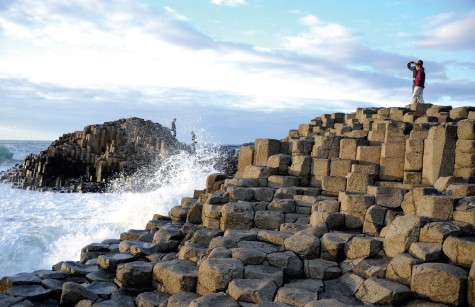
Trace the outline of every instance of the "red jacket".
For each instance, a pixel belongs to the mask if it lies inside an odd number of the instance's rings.
[[[425,73],[424,68],[421,68],[418,72],[415,79],[415,86],[421,87],[424,88],[425,86]]]

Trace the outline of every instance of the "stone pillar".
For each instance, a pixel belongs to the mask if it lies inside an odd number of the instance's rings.
[[[235,175],[236,178],[242,178],[242,177],[247,166],[252,165],[254,150],[252,146],[241,146],[240,149],[238,157],[238,167],[237,171]]]
[[[454,175],[461,177],[468,180],[474,181],[475,173],[475,122],[474,118],[469,120],[463,120],[458,123],[457,131],[458,139],[456,144],[455,159],[455,166]]]
[[[327,159],[338,158],[340,151],[340,143],[341,137],[337,136],[316,136],[314,139],[314,144],[312,152],[312,157],[322,159]]]
[[[439,177],[452,176],[454,171],[455,155],[455,151],[457,130],[457,126],[437,126],[430,129],[428,138],[424,142],[424,151],[422,177],[422,184],[428,184],[433,185]]]
[[[259,166],[266,166],[269,157],[276,154],[279,154],[281,145],[279,140],[271,139],[256,139],[255,144],[253,164]]]

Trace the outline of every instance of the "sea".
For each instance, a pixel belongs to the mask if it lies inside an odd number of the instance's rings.
[[[0,249],[2,256],[0,260],[0,277],[9,276],[22,272],[30,272],[42,269],[49,269],[58,262],[69,260],[79,260],[81,248],[93,242],[100,242],[106,239],[118,239],[121,233],[131,229],[144,229],[146,224],[156,213],[166,215],[172,207],[179,205],[182,197],[191,197],[195,189],[205,189],[206,178],[209,174],[218,172],[215,161],[221,154],[216,145],[199,145],[195,153],[181,152],[169,157],[164,161],[143,171],[143,176],[139,173],[134,177],[141,182],[141,190],[126,189],[119,185],[106,193],[71,193],[37,192],[11,188],[10,183],[0,183]],[[50,141],[0,141],[0,171],[5,171],[19,163],[30,153],[38,153],[48,148]]]

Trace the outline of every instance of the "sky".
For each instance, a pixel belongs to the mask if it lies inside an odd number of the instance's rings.
[[[408,61],[423,59],[426,72],[425,101],[432,104],[459,106],[475,105],[475,0],[390,0],[384,1],[248,0],[0,0],[0,140],[55,140],[64,133],[82,130],[85,126],[130,117],[140,117],[169,127],[173,117],[177,118],[178,139],[191,143],[191,131],[197,132],[198,140],[228,144],[251,142],[258,138],[284,138],[290,130],[324,113],[351,112],[360,107],[402,107],[410,102],[412,74],[406,67]]]

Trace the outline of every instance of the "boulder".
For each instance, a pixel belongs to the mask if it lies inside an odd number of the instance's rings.
[[[273,302],[275,294],[277,290],[277,287],[273,281],[269,279],[235,279],[229,284],[227,292],[234,300],[241,302],[246,302],[258,304],[266,301]]]
[[[95,281],[88,285],[87,284],[87,289],[98,295],[99,298],[104,299],[108,299],[114,292],[118,291],[118,289],[117,285],[110,281]]]
[[[383,244],[383,241],[376,238],[368,237],[355,236],[353,239],[345,244],[345,253],[347,258],[350,259],[373,257],[377,255],[381,249]]]
[[[370,277],[379,278],[383,278],[385,277],[389,260],[384,258],[366,258],[359,261],[355,261],[355,265],[352,269],[352,272],[362,277],[367,278],[372,278]]]
[[[422,217],[426,217],[434,221],[447,220],[451,220],[453,213],[455,205],[457,204],[458,198],[444,195],[428,195],[423,197],[423,201],[416,204],[416,214]]]
[[[263,252],[267,254],[278,252],[280,252],[284,250],[281,246],[278,246],[271,244],[263,242],[255,241],[242,241],[238,242],[238,247],[241,248],[255,249],[255,250]]]
[[[244,178],[255,179],[267,179],[270,175],[270,169],[265,166],[249,165],[244,169],[243,176]]]
[[[430,299],[431,301],[458,306],[463,306],[466,302],[467,280],[468,275],[466,271],[456,266],[443,263],[423,263],[425,264],[415,265],[413,268],[411,283],[411,290],[420,296]]]
[[[289,176],[273,175],[268,177],[268,187],[275,188],[289,187],[298,186],[300,182],[299,178],[294,176]]]
[[[385,236],[383,244],[385,253],[388,257],[393,257],[396,255],[407,251],[412,243],[419,241],[420,229],[425,225],[425,220],[419,217],[413,216],[398,216],[389,227]]]
[[[8,289],[14,286],[27,285],[37,285],[41,284],[41,279],[36,275],[32,273],[20,273],[13,276],[7,277],[2,277],[0,280],[0,293],[3,293]]]
[[[302,259],[312,259],[320,257],[320,240],[316,236],[309,234],[299,232],[284,240],[285,249],[289,250],[293,252],[298,255]]]
[[[209,252],[209,253],[207,257],[210,258],[231,258],[232,255],[230,250],[224,247],[218,247]]]
[[[189,211],[188,210],[188,214],[186,217],[186,222],[192,224],[198,225],[202,223],[201,217],[203,210],[203,204],[197,202],[192,204]]]
[[[203,256],[206,252],[207,251],[206,244],[194,243],[190,241],[186,241],[183,246],[181,246],[177,256],[178,259],[183,260],[189,260],[195,262]],[[174,258],[168,260],[172,260],[176,258],[176,257]]]
[[[328,226],[329,229],[339,229],[345,226],[345,215],[341,213],[337,212],[314,211],[311,215],[310,218],[310,225],[315,226],[324,223]]]
[[[232,248],[231,250],[232,254],[232,258],[238,259],[241,260],[244,265],[253,264],[262,264],[266,259],[266,253],[262,251],[250,248]]]
[[[284,244],[284,240],[289,237],[293,235],[292,234],[279,231],[267,230],[262,230],[260,231],[259,231],[257,236],[258,240],[265,242],[266,242],[277,245],[282,245]]]
[[[304,289],[298,288],[281,287],[277,292],[275,299],[275,302],[284,303],[290,306],[303,306],[308,303],[314,301],[318,300],[318,293]]]
[[[390,280],[410,286],[413,266],[420,263],[421,261],[406,253],[398,254],[392,258],[388,265],[385,278]]]
[[[288,213],[295,212],[296,206],[295,201],[291,199],[275,199],[267,206],[267,210],[272,211],[276,211],[284,213]]]
[[[196,264],[190,261],[175,259],[177,260],[163,261],[156,264],[153,269],[153,277],[158,283],[162,284],[165,291],[171,294],[175,294],[183,291],[188,292],[194,292],[196,289],[197,278],[198,276]]]
[[[238,303],[234,300],[228,295],[224,293],[213,293],[194,299],[189,305],[189,307],[207,307],[211,306],[230,307],[240,307],[240,304]]]
[[[257,211],[255,214],[254,218],[254,222],[255,226],[256,227],[260,229],[277,230],[279,229],[281,224],[284,223],[284,214],[280,212],[270,211]]]
[[[34,305],[31,301],[27,300],[23,297],[13,297],[8,295],[2,294],[0,294],[0,306],[14,306],[29,307],[33,307]]]
[[[240,260],[231,258],[209,258],[204,261],[200,264],[198,271],[198,280],[201,285],[211,292],[215,292],[222,291],[226,290],[229,283],[234,279],[239,278],[243,278],[244,274],[244,268],[243,264]]]
[[[287,175],[287,172],[292,158],[290,155],[282,154],[277,154],[269,157],[267,162],[267,166],[268,166],[272,175]]]
[[[37,301],[38,300],[44,300],[48,298],[53,297],[54,293],[52,289],[45,288],[41,285],[16,285],[18,286],[13,286],[4,292],[12,297],[22,297],[27,300]],[[21,302],[26,304],[29,302],[27,301]]]
[[[375,203],[376,205],[388,208],[397,208],[401,206],[403,200],[407,190],[398,188],[387,187],[381,186],[368,186],[368,194],[374,195],[375,199]]]
[[[474,261],[475,257],[475,237],[460,237],[450,236],[443,242],[443,251],[446,256],[450,259],[450,261],[456,264],[466,266],[471,266]]]
[[[347,193],[349,192],[341,192],[339,198],[341,202],[340,212],[345,214],[345,224],[347,228],[359,228],[363,226],[366,212],[369,207],[373,205],[374,201],[374,196],[370,195]]]
[[[331,261],[323,259],[313,259],[311,260],[305,260],[304,265],[305,277],[310,278],[321,280],[325,280],[338,278],[342,274],[341,270],[336,262]]]
[[[84,276],[88,274],[89,273],[98,271],[98,266],[96,265],[87,265],[76,262],[70,261],[66,261],[61,264],[61,270],[62,272],[71,274],[77,276]]]
[[[364,222],[363,227],[363,233],[373,236],[378,236],[381,230],[385,225],[386,213],[388,209],[384,207],[374,205],[369,207],[366,213]]]
[[[220,227],[223,231],[227,229],[232,229],[247,230],[253,227],[254,214],[254,210],[251,204],[246,202],[239,202],[237,203],[231,203],[225,204],[222,208],[221,212],[222,216],[221,218]]]
[[[89,290],[81,285],[74,282],[64,282],[60,299],[60,306],[75,306],[79,301],[84,300],[89,300],[94,301],[98,299],[98,296],[93,292]]]
[[[169,297],[167,307],[188,307],[193,300],[200,297],[200,295],[196,293],[192,292],[181,292],[174,294]]]
[[[146,262],[142,261],[136,261],[123,264],[119,264],[116,271],[116,277],[115,281],[120,287],[133,288],[151,288],[152,284],[152,277],[153,263]]]
[[[308,176],[310,173],[311,168],[312,160],[311,156],[307,155],[292,155],[291,165],[288,169],[288,174],[292,176],[297,176],[301,177]]]
[[[448,221],[443,222],[433,222],[425,224],[421,229],[420,234],[419,241],[429,243],[443,243],[446,238],[450,235],[458,235],[460,232],[460,228],[452,222]]]
[[[256,139],[254,149],[254,164],[261,166],[266,166],[269,158],[273,155],[280,153],[281,144],[279,140],[271,139]]]
[[[391,281],[383,279],[373,278],[368,278],[359,288],[355,295],[359,299],[366,304],[395,305],[399,305],[403,302],[407,300],[411,297],[411,292],[409,288],[401,284]]]
[[[272,265],[276,267],[280,268],[284,270],[284,278],[287,279],[300,278],[303,274],[303,263],[298,256],[294,253],[290,251],[283,251],[285,252],[272,253],[268,254],[266,260]]]
[[[119,264],[133,261],[136,260],[134,256],[128,253],[110,253],[112,254],[100,255],[98,258],[98,263],[100,267],[104,269],[108,269],[114,271],[117,267]]]
[[[354,235],[341,232],[330,232],[332,233],[327,233],[322,236],[321,241],[321,258],[332,261],[341,262],[345,258],[345,254],[344,249],[345,245]]]
[[[258,265],[246,265],[244,269],[244,278],[249,279],[260,279],[271,280],[279,287],[283,285],[283,269],[272,266]]]
[[[442,253],[442,244],[440,243],[429,243],[415,242],[413,243],[412,243],[409,249],[409,253],[416,258],[422,260],[423,262],[427,262],[434,261],[438,260],[440,256]]]
[[[254,195],[254,191],[250,188],[240,187],[235,187],[231,186],[233,187],[229,187],[225,190],[228,192],[229,196],[229,200],[234,202],[241,201],[250,201],[252,200]]]
[[[271,202],[274,197],[274,195],[275,189],[266,187],[259,187],[257,188],[253,188],[253,193],[254,193],[253,197],[255,201]]]
[[[168,300],[170,296],[168,293],[159,291],[154,291],[152,292],[143,292],[138,295],[135,300],[136,305],[139,307],[153,306],[156,307],[165,307],[169,306],[168,304]]]

